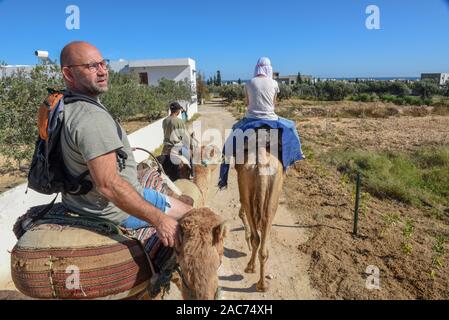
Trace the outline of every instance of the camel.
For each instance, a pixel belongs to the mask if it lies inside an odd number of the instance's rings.
[[[258,253],[260,264],[260,278],[256,286],[256,291],[265,292],[268,290],[268,285],[265,279],[265,264],[268,260],[269,254],[266,241],[270,239],[270,233],[273,219],[277,210],[284,177],[283,166],[280,160],[270,152],[269,148],[262,148],[248,151],[247,145],[245,145],[244,163],[234,165],[237,172],[241,207],[239,212],[239,216],[242,220],[245,230],[245,239],[252,254],[245,271],[247,273],[255,273],[256,254]],[[264,129],[258,129],[256,134],[264,133]],[[251,162],[247,160],[252,158],[259,160]]]
[[[182,236],[180,240],[182,246],[176,249],[177,261],[180,267],[182,276],[174,273],[172,280],[181,292],[184,299],[195,299],[200,300],[217,298],[218,279],[217,270],[220,265],[224,250],[223,240],[226,234],[226,222],[209,209],[204,207],[212,174],[218,167],[218,162],[214,159],[219,153],[217,146],[204,146],[199,149],[201,153],[201,163],[193,165],[194,177],[193,181],[186,179],[179,179],[173,182],[168,179],[164,180],[168,183],[168,194],[196,208],[186,214],[180,221]],[[143,163],[143,170],[150,166]],[[142,299],[150,299],[146,294]]]
[[[199,208],[204,207],[212,174],[218,167],[218,161],[214,158],[220,154],[218,147],[211,145],[199,147],[191,150],[194,156],[196,152],[200,152],[200,163],[196,163],[194,162],[192,170],[194,172],[194,176],[193,180],[188,179],[186,173],[187,172],[185,162],[181,167],[181,177],[186,177],[173,181],[171,180],[168,174],[164,172],[160,161],[161,157],[154,157],[151,152],[141,148],[134,148],[134,150],[140,150],[149,153],[154,160],[148,159],[141,162],[137,167],[139,179],[142,179],[145,174],[150,170],[154,170],[154,168],[158,167],[163,180],[167,185],[168,189],[166,191],[167,195],[175,198],[195,208]]]
[[[220,153],[217,152],[218,148],[214,147],[215,146],[209,148],[204,146],[201,149],[202,159],[201,163],[193,165],[194,176],[193,181],[186,179],[179,179],[174,182],[175,186],[180,190],[183,195],[187,195],[193,199],[193,206],[196,208],[204,207],[206,199],[212,174],[218,167],[218,161],[213,161],[215,156]]]
[[[206,207],[189,211],[180,221],[180,245],[175,249],[176,255],[176,259],[180,269],[180,273],[173,273],[172,282],[177,286],[185,300],[209,300],[218,299],[219,295],[218,276],[218,270],[221,265],[224,251],[224,239],[226,236],[227,230],[226,221]],[[140,299],[145,300],[151,299],[147,293]],[[161,294],[155,299],[161,299]]]
[[[181,246],[176,249],[177,261],[181,269],[182,279],[177,284],[181,291],[184,299],[189,300],[209,300],[217,298],[218,292],[218,276],[217,272],[221,264],[224,251],[224,240],[227,230],[225,221],[219,216],[207,208],[193,209],[183,217],[180,222],[181,231]]]
[[[182,276],[177,273],[173,274],[172,280],[181,292],[184,299],[212,299],[216,296],[218,285],[217,269],[221,264],[224,249],[223,242],[226,232],[225,221],[209,209],[204,207],[212,174],[218,167],[218,161],[214,161],[216,156],[220,154],[217,147],[210,145],[195,150],[201,151],[201,162],[193,165],[194,176],[193,181],[186,179],[179,179],[173,182],[168,179],[164,179],[168,185],[168,194],[195,207],[180,220],[182,234],[181,247],[176,249],[178,263],[180,267]],[[146,163],[142,163],[142,171],[151,166]],[[147,295],[142,299],[150,299]]]

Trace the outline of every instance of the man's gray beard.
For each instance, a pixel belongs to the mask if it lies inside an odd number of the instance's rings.
[[[101,87],[95,84],[91,84],[93,85],[86,86],[86,90],[88,90],[90,94],[95,95],[99,95],[107,92],[109,88],[107,87],[109,86],[103,87]]]

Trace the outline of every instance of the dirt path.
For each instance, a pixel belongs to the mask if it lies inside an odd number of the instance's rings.
[[[222,288],[222,299],[249,299],[253,300],[274,299],[317,299],[319,295],[311,287],[307,270],[309,265],[309,257],[303,254],[298,250],[298,246],[307,241],[306,231],[300,228],[299,221],[297,217],[298,213],[291,212],[283,205],[285,194],[281,198],[281,204],[275,217],[272,230],[270,250],[267,265],[267,274],[273,278],[268,281],[270,288],[266,293],[256,292],[255,285],[258,280],[259,274],[245,274],[244,270],[249,259],[250,253],[244,238],[244,229],[238,214],[240,206],[236,171],[232,169],[229,175],[229,184],[227,189],[223,191],[218,191],[216,185],[218,181],[218,169],[212,179],[206,205],[229,221],[229,231],[225,243],[225,255],[220,273],[220,284]],[[202,132],[208,128],[217,128],[223,133],[225,129],[230,129],[235,121],[234,117],[219,104],[209,104],[200,107]]]

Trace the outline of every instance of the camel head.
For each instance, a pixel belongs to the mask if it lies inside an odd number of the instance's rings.
[[[201,146],[200,152],[201,151],[198,155],[194,154],[194,164],[193,168],[194,172],[194,177],[193,181],[199,188],[204,196],[206,196],[208,191],[208,187],[213,173],[219,166],[221,158],[220,159],[221,153],[217,146],[211,145]]]
[[[218,270],[221,265],[222,258],[224,250],[224,238],[226,234],[226,228],[225,221],[219,216],[207,208],[192,209],[180,220],[181,234],[181,243],[177,249],[177,260],[179,264],[181,272],[181,289],[184,300],[210,300],[215,299],[219,290],[218,283]]]

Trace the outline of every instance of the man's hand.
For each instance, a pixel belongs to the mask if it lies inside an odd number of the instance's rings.
[[[117,207],[141,220],[146,221],[155,226],[158,234],[164,245],[172,247],[176,244],[178,223],[172,218],[166,215],[160,210],[148,202],[127,182],[117,174],[116,153],[112,152],[96,158],[87,162],[90,174],[96,186],[98,192],[116,205]]]
[[[159,237],[161,240],[164,246],[166,246],[173,247],[177,245],[178,239],[178,234],[177,234],[179,227],[178,222],[172,218],[168,216],[165,215],[161,217],[161,218],[155,226]]]

